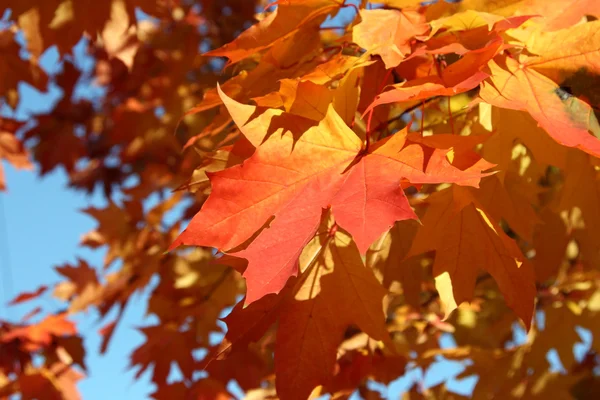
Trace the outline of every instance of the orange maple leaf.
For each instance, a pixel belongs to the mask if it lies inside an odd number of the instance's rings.
[[[362,21],[353,29],[352,33],[354,42],[368,51],[374,54],[380,55],[387,69],[395,67],[401,62],[412,52],[411,45],[411,41],[416,37],[426,34],[430,29],[426,23],[424,16],[415,12],[409,12],[393,10],[361,10],[360,14]]]
[[[250,142],[257,147],[256,152],[242,164],[211,175],[212,193],[200,212],[193,219],[188,227],[172,245],[171,249],[183,244],[215,247],[223,251],[231,251],[255,234],[274,215],[275,219],[249,246],[233,255],[250,260],[244,275],[248,284],[246,302],[250,303],[268,293],[277,293],[285,284],[288,278],[297,273],[297,261],[302,249],[313,236],[319,224],[323,209],[331,208],[338,223],[352,235],[362,253],[366,252],[370,244],[397,221],[416,218],[401,187],[402,182],[421,183],[452,182],[476,187],[484,169],[492,167],[487,162],[476,163],[472,169],[461,170],[450,163],[446,156],[448,149],[430,147],[408,140],[406,130],[377,143],[367,151],[363,150],[362,141],[346,125],[331,106],[326,117],[318,123],[277,110],[269,109],[256,118],[250,119],[258,108],[240,104],[222,94],[223,99],[236,123]]]
[[[141,328],[141,332],[146,336],[146,341],[131,354],[131,365],[140,367],[136,374],[138,378],[152,365],[154,366],[152,380],[159,385],[165,384],[173,363],[177,364],[180,370],[186,378],[191,379],[195,362],[191,351],[196,347],[196,343],[194,335],[192,331],[180,332],[177,327],[171,324],[169,325],[159,325]]]
[[[432,75],[390,86],[391,90],[386,91],[376,97],[365,113],[379,105],[397,102],[424,100],[434,96],[451,96],[468,91],[475,88],[490,75],[483,70],[487,63],[501,50],[503,43],[501,39],[497,38],[484,48],[469,51],[458,61],[452,64],[442,71],[441,75]]]
[[[389,350],[395,351],[395,346],[391,340],[385,326],[386,292],[369,269],[365,267],[357,247],[350,237],[333,225],[331,219],[325,219],[321,225],[325,233],[313,239],[302,254],[301,264],[305,270],[301,278],[291,283],[278,296],[268,295],[244,308],[239,304],[225,320],[229,328],[224,343],[216,348],[203,362],[204,366],[214,360],[236,352],[251,342],[257,341],[270,326],[278,321],[275,355],[276,383],[278,393],[282,398],[297,399],[306,399],[316,385],[328,383],[333,376],[336,363],[336,353],[345,331],[350,325],[356,325],[371,337],[384,343]]]
[[[488,103],[498,107],[516,110],[527,111],[553,139],[564,146],[575,147],[595,156],[600,156],[600,140],[592,135],[600,136],[600,126],[591,107],[586,103],[560,89],[558,85],[526,64],[521,63],[509,57],[500,55],[488,64],[490,77],[482,83],[480,93],[481,98]]]
[[[6,343],[18,338],[23,342],[22,347],[28,351],[36,351],[51,344],[53,338],[68,335],[75,335],[77,332],[75,324],[66,319],[66,314],[49,315],[40,322],[36,324],[22,326],[14,329],[3,335],[0,339],[0,341]]]
[[[436,257],[433,269],[436,285],[447,316],[463,302],[472,299],[479,269],[487,271],[495,279],[507,303],[522,320],[529,330],[532,319],[536,292],[533,268],[520,251],[516,243],[507,236],[466,189],[457,186],[432,195],[428,201],[432,203],[423,220],[423,227],[418,231],[408,257],[432,250],[436,250]]]
[[[210,56],[226,56],[229,60],[228,64],[234,64],[259,51],[271,46],[295,33],[299,29],[306,25],[310,25],[317,29],[327,16],[337,11],[343,4],[343,0],[280,0],[272,3],[272,5],[278,5],[277,9],[259,22],[240,34],[236,39],[220,48],[210,51],[204,54]]]
[[[23,123],[3,118],[0,118],[0,191],[5,190],[6,186],[1,160],[7,160],[14,167],[22,169],[32,169],[32,164],[30,163],[28,153],[21,142],[16,138],[15,133],[20,127],[24,125]]]

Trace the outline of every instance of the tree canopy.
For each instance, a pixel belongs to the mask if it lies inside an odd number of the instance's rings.
[[[77,382],[86,377],[85,340],[72,317],[94,309],[100,316],[101,353],[105,352],[134,294],[151,290],[144,312],[156,321],[140,328],[146,342],[131,350],[130,365],[140,375],[150,369],[155,399],[229,399],[228,383],[235,381],[249,399],[301,400],[326,395],[334,399],[357,395],[367,400],[383,398],[381,387],[417,369],[426,371],[440,358],[464,362],[460,377],[478,376],[472,394],[453,393],[443,381],[429,388],[417,382],[403,395],[407,399],[587,399],[599,397],[600,269],[600,3],[596,0],[372,0],[280,0],[272,3],[258,0],[4,0],[0,25],[0,158],[16,168],[35,169],[41,176],[62,168],[73,191],[103,194],[108,206],[82,210],[98,222],[95,229],[82,235],[81,246],[105,251],[104,264],[95,266],[85,259],[52,267],[62,279],[19,294],[10,304],[31,304],[31,312],[14,321],[0,321],[0,398],[79,400]],[[48,112],[18,120],[11,112],[21,105],[23,84],[44,92],[56,86],[63,94]],[[60,313],[47,309],[37,299],[51,295],[65,304]],[[84,46],[92,69],[76,65],[74,46]],[[573,353],[584,329],[593,333],[584,355]],[[57,51],[60,65],[51,71],[39,61],[50,51]],[[11,190],[0,168],[0,190]],[[560,366],[547,360],[549,352],[557,353]],[[442,337],[451,337],[457,346],[442,346]],[[217,331],[225,335],[219,344],[209,338]]]

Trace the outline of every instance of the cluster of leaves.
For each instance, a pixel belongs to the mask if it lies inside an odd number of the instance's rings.
[[[103,190],[109,205],[85,210],[99,225],[83,237],[82,246],[107,249],[104,266],[92,267],[86,261],[55,267],[64,280],[54,286],[53,295],[67,303],[62,313],[31,323],[44,310],[35,308],[20,324],[2,323],[0,334],[0,397],[20,393],[26,398],[78,398],[73,386],[85,369],[82,341],[68,317],[92,309],[104,317],[116,309],[118,318],[104,322],[102,351],[106,350],[123,311],[135,293],[152,288],[146,312],[159,322],[141,329],[147,340],[130,355],[139,375],[151,368],[155,399],[231,397],[225,386],[234,379],[250,398],[304,399],[324,394],[343,399],[356,392],[366,399],[381,397],[369,382],[388,383],[414,369],[427,369],[440,357],[467,362],[463,375],[479,375],[472,397],[513,399],[592,398],[600,389],[595,373],[599,338],[594,336],[588,354],[576,359],[572,346],[580,341],[576,326],[600,333],[600,221],[599,142],[600,4],[595,0],[465,0],[461,2],[402,0],[281,0],[273,4],[252,1],[116,0],[104,2],[8,0],[12,24],[0,34],[0,71],[4,71],[0,91],[8,107],[17,107],[19,81],[43,90],[51,80],[65,92],[60,102],[30,125],[4,118],[0,125],[0,156],[17,167],[31,167],[28,151],[43,174],[62,166],[75,190]],[[72,63],[71,48],[85,36],[96,69],[87,77]],[[48,78],[38,64],[40,56],[54,45],[63,59],[61,72]],[[406,398],[458,399],[443,383],[428,389],[416,384]],[[106,92],[90,101],[76,95],[77,86],[91,79]],[[547,360],[549,350],[557,351],[564,372],[554,370]],[[39,297],[49,290],[43,287],[14,299],[19,303]],[[451,334],[458,347],[441,348],[439,339]],[[514,338],[517,323],[529,331],[523,341]],[[23,34],[28,57],[23,56],[14,34]],[[211,332],[227,332],[221,344],[209,341]],[[175,363],[181,373],[180,381],[167,380]],[[331,28],[323,24],[329,18],[344,22]],[[198,348],[208,351],[202,359],[196,358]],[[222,72],[219,56],[228,58]]]

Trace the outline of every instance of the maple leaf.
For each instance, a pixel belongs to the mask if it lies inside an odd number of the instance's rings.
[[[55,338],[57,347],[57,356],[62,362],[68,365],[76,364],[80,366],[85,372],[87,369],[84,358],[85,358],[85,352],[83,338],[79,336],[61,336]]]
[[[69,172],[74,171],[76,162],[85,154],[84,140],[75,134],[74,129],[76,125],[85,123],[90,116],[93,110],[91,103],[81,100],[75,103],[70,101],[81,74],[72,62],[65,61],[61,72],[56,78],[56,82],[64,89],[64,96],[50,113],[37,116],[37,125],[25,133],[25,144],[30,141],[34,143],[31,147],[34,158],[40,165],[42,174],[49,172],[61,164]],[[39,140],[42,136],[45,140]]]
[[[35,351],[50,344],[54,337],[77,334],[76,328],[74,324],[66,319],[66,314],[59,314],[55,315],[49,315],[40,322],[36,324],[28,325],[13,329],[1,337],[0,341],[6,343],[18,338],[23,341],[23,348],[29,351]]]
[[[377,96],[365,112],[369,111],[378,105],[396,102],[424,100],[434,96],[451,96],[468,91],[476,87],[490,75],[482,70],[488,62],[499,52],[502,45],[502,40],[495,40],[486,47],[468,52],[458,61],[452,64],[442,71],[441,76],[433,75],[390,86],[391,90],[386,91]]]
[[[387,331],[384,324],[384,299],[386,292],[369,270],[365,268],[356,245],[351,241],[350,237],[341,232],[336,232],[332,238],[323,235],[318,241],[322,249],[308,271],[303,274],[293,290],[292,297],[282,308],[279,321],[275,351],[275,367],[278,373],[277,386],[278,393],[282,398],[299,399],[307,398],[313,388],[327,380],[333,372],[336,350],[347,326],[354,324],[375,339],[389,342]]]
[[[600,71],[600,21],[593,21],[555,32],[535,31],[526,42],[528,51],[538,56],[526,60],[524,64],[538,71],[552,79],[557,83],[561,83],[566,79],[582,69],[593,75],[598,75]]]
[[[360,14],[361,18],[361,22],[353,29],[353,41],[370,53],[380,55],[387,69],[395,67],[402,62],[411,51],[411,41],[416,37],[423,35],[429,31],[429,27],[425,22],[423,16],[417,13],[410,13],[394,10],[361,10]]]
[[[533,262],[536,278],[540,282],[544,282],[554,276],[559,270],[563,262],[564,257],[570,238],[568,228],[562,218],[549,209],[544,209],[540,214],[541,223],[534,232],[533,239],[533,243],[536,253]]]
[[[282,293],[278,295],[272,294],[267,295],[247,306],[240,302],[233,308],[231,313],[223,319],[227,326],[227,332],[224,340],[205,357],[200,364],[201,369],[206,369],[214,360],[223,360],[240,351],[251,343],[259,340],[265,333],[276,321],[279,316],[281,307],[283,306],[286,294]],[[292,287],[293,283],[288,283],[288,288]]]
[[[65,301],[70,301],[69,307],[69,311],[73,313],[84,310],[99,300],[101,292],[101,286],[95,269],[90,266],[86,261],[79,259],[78,264],[74,266],[67,264],[55,267],[56,272],[68,279],[56,285],[53,293],[55,297]]]
[[[542,27],[548,30],[562,29],[575,24],[581,20],[585,15],[597,15],[600,11],[597,4],[594,0],[555,0],[551,2],[544,0],[464,0],[454,3],[439,1],[428,10],[429,16],[434,19],[447,14],[451,15],[462,11],[471,10],[481,11],[505,17],[509,17],[516,14],[538,16],[542,17],[539,23]]]
[[[47,77],[43,70],[33,62],[22,59],[19,54],[20,47],[16,41],[12,32],[8,30],[0,30],[0,74],[3,78],[0,84],[0,96],[6,97],[10,106],[14,108],[18,102],[17,84],[21,81],[28,83],[41,91],[46,91]]]
[[[567,227],[570,234],[577,240],[579,251],[583,257],[592,263],[600,261],[600,248],[595,238],[600,232],[600,211],[596,205],[600,199],[600,187],[598,180],[596,168],[592,165],[592,158],[588,155],[580,152],[572,151],[568,154],[564,184],[557,208],[563,211],[560,215]]]
[[[203,164],[195,169],[188,182],[178,187],[176,190],[187,190],[194,192],[203,188],[209,185],[209,179],[207,173],[216,172],[240,163],[251,155],[255,148],[245,140],[238,140],[235,145],[222,147],[214,152],[206,155]]]
[[[291,114],[318,121],[324,118],[328,107],[331,103],[333,99],[333,91],[325,86],[308,81],[304,81],[288,79],[285,79],[280,82],[280,90],[263,97],[254,99],[257,105],[261,107],[276,108],[281,108]]]
[[[266,329],[278,320],[277,337],[275,349],[275,366],[278,378],[276,382],[278,394],[283,398],[306,399],[315,386],[326,383],[332,378],[336,361],[336,351],[346,329],[349,325],[356,325],[374,339],[383,341],[390,350],[394,348],[385,327],[386,292],[363,262],[356,246],[347,234],[337,229],[330,219],[325,219],[321,226],[326,233],[313,239],[303,252],[301,262],[305,270],[301,277],[278,296],[269,295],[243,308],[239,304],[225,320],[228,326],[226,341],[211,357],[207,357],[210,361],[260,338]]]
[[[250,303],[268,293],[276,293],[282,288],[289,277],[296,274],[298,256],[317,229],[323,209],[331,208],[338,223],[352,235],[362,253],[366,251],[370,244],[397,221],[416,218],[401,187],[403,179],[415,183],[432,183],[451,182],[476,186],[483,170],[489,168],[490,164],[478,165],[472,170],[461,170],[453,166],[446,157],[447,150],[432,148],[407,140],[406,132],[401,132],[373,146],[367,154],[363,152],[361,140],[350,130],[331,107],[324,119],[317,124],[270,108],[255,119],[249,119],[258,108],[237,103],[223,94],[225,103],[236,123],[250,142],[257,147],[256,152],[242,164],[211,175],[212,192],[202,209],[192,220],[189,226],[172,245],[171,249],[183,244],[210,246],[227,251],[239,246],[257,231],[274,215],[276,219],[250,245],[234,255],[250,260],[244,275],[248,285],[246,302]]]
[[[553,348],[556,350],[562,364],[566,370],[571,370],[576,362],[572,349],[572,344],[579,340],[575,326],[581,324],[583,319],[567,307],[557,307],[559,308],[548,307],[545,311],[545,319],[543,328],[539,327],[529,355],[528,353],[528,365],[539,371],[544,369],[548,366],[548,362],[541,353],[545,351],[544,349]]]
[[[361,80],[362,85],[360,92],[359,104],[356,111],[362,115],[376,96],[380,93],[382,87],[393,84],[394,78],[385,67],[381,61],[367,66],[364,70],[364,75]],[[388,122],[390,115],[390,110],[391,106],[383,106],[375,109],[371,115],[372,121],[371,125],[381,129],[380,137],[385,137],[394,130],[393,125]],[[366,133],[366,125],[365,130]]]
[[[108,244],[116,245],[114,247],[135,232],[134,225],[142,219],[142,205],[137,201],[133,201],[125,202],[123,209],[110,200],[108,204],[105,208],[99,208],[91,207],[84,210],[83,211],[98,221],[98,227],[91,233],[86,234],[82,238],[82,243],[92,247],[96,247]],[[114,256],[109,253],[106,257],[106,264],[108,265]],[[119,251],[119,249],[114,250]]]
[[[473,191],[473,195],[483,207],[492,217],[498,221],[504,218],[514,232],[531,242],[536,225],[541,222],[532,206],[532,198],[536,195],[527,193],[528,185],[515,173],[507,172],[503,180],[496,176],[489,177],[482,181],[479,190]]]
[[[437,288],[445,311],[446,317],[463,302],[472,298],[477,278],[477,269],[484,269],[495,279],[507,303],[521,319],[529,330],[532,318],[536,291],[533,269],[521,253],[516,243],[509,238],[472,197],[469,192],[459,187],[455,187],[451,190],[446,190],[430,197],[431,205],[423,220],[423,228],[418,232],[409,255],[419,254],[431,250],[436,250],[436,257],[433,269]]]
[[[108,54],[119,59],[130,69],[132,69],[134,57],[137,52],[140,43],[136,34],[136,28],[132,23],[132,18],[135,13],[128,9],[126,0],[113,0],[111,5],[110,18],[103,28],[101,34],[104,46]]]
[[[442,55],[455,53],[459,55],[463,55],[473,50],[484,48],[493,41],[503,40],[502,34],[508,30],[517,28],[529,20],[531,16],[520,16],[505,18],[495,15],[468,10],[464,12],[451,15],[451,16],[430,22],[431,28],[428,38],[423,44],[418,44],[411,58],[425,54]]]
[[[480,121],[484,124],[486,132],[493,132],[492,136],[487,140],[481,152],[484,158],[497,164],[501,172],[511,170],[521,174],[520,165],[518,169],[513,159],[513,151],[518,144],[524,145],[530,153],[536,165],[546,168],[551,165],[561,168],[565,167],[569,148],[563,146],[558,143],[542,129],[532,117],[526,112],[494,107],[482,101],[479,105]]]
[[[192,331],[180,332],[176,326],[170,325],[157,325],[139,329],[145,335],[147,340],[131,354],[131,367],[140,366],[136,374],[138,378],[152,365],[154,366],[153,370],[152,379],[157,385],[165,384],[173,363],[176,363],[185,378],[190,379],[193,371],[195,362],[190,351],[197,347],[194,335]]]
[[[29,0],[24,1],[8,0],[8,4],[23,31],[26,38],[28,49],[36,60],[46,49],[56,45],[61,54],[70,53],[73,47],[82,37],[86,33],[93,37],[102,32],[107,25],[116,35],[125,34],[123,30],[114,30],[124,19],[129,21],[127,28],[136,22],[135,9],[139,7],[151,15],[161,15],[166,7],[158,2],[147,0],[110,0],[98,3],[85,0],[74,2],[70,0],[51,0],[41,3]],[[105,31],[103,36],[106,41],[107,36]]]
[[[310,78],[310,74],[321,78],[325,75],[328,81],[335,77],[347,67],[356,57],[338,55],[323,63],[319,56],[321,42],[318,30],[314,29],[310,24],[296,31],[287,40],[279,41],[266,51],[262,57],[264,61],[248,73],[244,72],[230,79],[222,85],[221,90],[229,96],[239,101],[243,101],[248,98],[253,98],[263,96],[276,90],[278,81],[308,74],[305,78]],[[221,98],[216,88],[212,88],[204,94],[202,102],[186,113],[188,114],[203,111],[222,104]],[[225,111],[224,113],[229,121],[229,114]],[[325,84],[317,81],[310,79],[314,83]],[[347,63],[337,63],[340,59]]]
[[[495,106],[509,109],[527,111],[550,136],[559,143],[565,146],[578,148],[592,155],[600,156],[600,141],[590,133],[600,136],[600,126],[590,106],[578,99],[561,90],[557,84],[526,65],[505,56],[499,56],[489,63],[490,78],[482,82],[480,93],[481,98],[488,103]]]
[[[369,400],[382,397],[368,381],[386,384],[404,374],[407,366],[435,375],[434,361],[440,357],[468,363],[462,376],[479,375],[472,397],[526,399],[585,397],[595,395],[594,355],[600,348],[597,338],[582,361],[573,356],[572,346],[580,340],[576,325],[596,333],[600,306],[600,273],[598,154],[600,87],[598,55],[598,0],[374,0],[282,0],[269,4],[261,0],[107,0],[6,0],[5,30],[0,32],[0,96],[11,109],[32,110],[17,97],[22,84],[45,90],[47,80],[37,63],[47,49],[58,49],[61,67],[52,68],[53,86],[63,97],[41,114],[33,112],[20,144],[22,123],[6,118],[0,121],[0,157],[17,167],[28,165],[26,145],[42,175],[61,165],[68,172],[69,188],[90,193],[104,187],[105,204],[85,210],[99,225],[81,238],[82,247],[106,247],[105,274],[81,260],[55,268],[63,280],[53,288],[66,310],[50,317],[39,306],[14,324],[0,320],[0,397],[78,399],[74,365],[85,369],[83,341],[68,318],[88,309],[103,317],[118,308],[101,331],[103,353],[135,292],[151,290],[145,309],[156,318],[130,362],[142,371],[154,368],[155,398],[232,398],[226,388],[234,379],[249,399],[318,397],[345,398],[355,393]],[[404,398],[460,399],[443,383],[429,388],[414,384]],[[514,325],[517,318],[530,322],[536,281],[539,285],[535,325],[521,342]],[[555,348],[568,375],[551,372],[547,356]],[[189,244],[207,248],[167,253],[168,245]],[[33,286],[14,300],[25,301],[44,291]],[[199,54],[228,57],[234,67],[219,71],[222,62]],[[441,349],[440,336],[457,341],[457,349]],[[220,345],[208,340],[215,331],[226,335]],[[198,350],[213,346],[204,360],[195,359]],[[181,377],[172,381],[171,368],[181,369]],[[186,231],[178,237],[182,223],[193,219]],[[98,92],[86,92],[89,84],[102,86]],[[90,56],[79,63],[82,46]]]
[[[32,300],[37,298],[42,295],[47,291],[48,287],[44,285],[42,285],[34,292],[27,293],[27,292],[19,294],[19,295],[9,302],[9,305],[14,305]]]
[[[337,369],[336,374],[329,384],[325,388],[327,392],[349,395],[368,378],[387,385],[397,377],[405,374],[406,362],[405,357],[389,355],[384,353],[377,348],[371,354],[367,354],[362,348],[355,351],[347,351],[342,356],[338,357],[338,361],[339,369]],[[359,339],[364,339],[361,334]]]
[[[215,50],[209,51],[204,55],[213,56],[225,56],[229,59],[228,64],[233,64],[288,37],[306,25],[316,29],[327,16],[337,11],[343,3],[339,0],[281,0],[276,2],[278,8],[258,23],[242,33],[233,41]]]
[[[206,370],[210,376],[222,382],[226,382],[231,379],[235,379],[236,381],[244,391],[249,391],[260,386],[262,379],[270,370],[272,366],[271,360],[265,360],[264,355],[261,351],[260,346],[251,344],[246,348],[242,350],[239,346],[237,351],[230,352],[225,359],[219,359],[219,361],[212,362]]]
[[[582,100],[591,106],[597,118],[599,100],[597,87],[600,83],[598,77],[600,70],[598,63],[600,53],[598,49],[598,30],[600,26],[596,20],[588,23],[575,26],[555,32],[540,31],[526,32],[523,36],[530,35],[527,39],[521,38],[526,44],[529,52],[536,55],[523,59],[524,64],[548,77],[560,85],[560,89],[565,91],[564,96],[570,94]],[[520,37],[520,31],[515,36]]]
[[[414,223],[397,223],[386,233],[369,248],[366,257],[366,265],[373,270],[378,279],[382,283],[384,287],[390,287],[394,281],[400,282],[402,286],[403,301],[417,309],[420,305],[421,282],[423,279],[421,268],[416,258],[407,260],[406,259],[411,247],[413,239],[418,229],[419,224],[415,220]],[[398,292],[391,291],[394,295]]]
[[[80,400],[81,396],[75,384],[85,376],[66,365],[59,362],[57,362],[47,367],[42,367],[19,376],[17,380],[19,391],[25,399],[54,400]],[[3,391],[0,387],[0,394],[4,395]]]
[[[25,399],[60,400],[62,397],[61,391],[55,386],[50,377],[47,376],[41,372],[33,373],[21,375],[18,380],[20,390]]]
[[[324,62],[317,65],[305,74],[299,78],[301,82],[309,81],[316,84],[328,86],[344,77],[350,72],[358,68],[370,66],[376,64],[370,58],[364,55],[360,57],[350,56],[342,54],[338,54]]]
[[[2,118],[0,118],[0,191],[6,190],[6,185],[1,160],[7,160],[13,167],[21,169],[31,169],[32,165],[29,160],[29,156],[22,143],[15,136],[16,131],[24,124],[19,122]]]
[[[584,17],[588,15],[598,17],[600,14],[600,5],[595,0],[556,0],[551,4],[543,0],[532,0],[523,2],[521,12],[529,14],[535,14],[543,16],[543,20],[539,23],[548,31],[556,30],[566,28],[576,24]]]
[[[470,375],[475,371],[483,374],[484,378],[479,380],[473,392],[475,396],[485,396],[486,393],[493,393],[497,394],[503,398],[509,398],[511,391],[522,377],[520,368],[523,364],[518,362],[523,356],[523,349],[485,349],[472,346],[465,346],[465,347],[442,349],[437,349],[425,353],[425,358],[431,358],[435,356],[442,356],[451,360],[462,360],[469,359],[473,362],[457,377],[462,377]],[[498,379],[496,373],[500,371],[506,379]]]
[[[289,113],[318,121],[323,120],[331,103],[336,111],[348,125],[354,123],[359,100],[359,81],[365,77],[365,68],[375,63],[364,56],[358,57],[351,57],[345,56],[335,57],[323,64],[319,65],[312,71],[296,79],[281,79],[279,92],[273,92],[265,96],[253,99],[259,107],[280,108]]]
[[[484,12],[480,12],[473,10],[467,10],[462,12],[453,14],[448,17],[435,20],[430,22],[432,30],[430,36],[442,29],[446,32],[464,31],[471,30],[475,30],[480,27],[487,27],[489,32],[500,32],[517,28],[533,16],[518,16],[509,18],[505,18],[499,15]]]
[[[61,2],[60,0],[52,0],[41,3],[33,1],[6,0],[6,8],[10,8],[13,16],[18,22],[27,42],[27,49],[35,60],[50,46],[48,35],[50,30],[47,28],[51,23],[55,16],[57,9]]]
[[[197,340],[202,343],[209,343],[209,333],[221,331],[220,327],[216,322],[223,308],[235,304],[243,286],[240,277],[232,269],[222,265],[215,265],[215,263],[221,264],[220,260],[215,260],[209,250],[199,249],[184,259],[178,257],[173,264],[173,272],[172,276],[163,273],[161,282],[153,292],[148,304],[148,312],[156,315],[162,320],[185,320],[193,316],[197,323],[196,336]],[[178,312],[174,313],[175,308]]]

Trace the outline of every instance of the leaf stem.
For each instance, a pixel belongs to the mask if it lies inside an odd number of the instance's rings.
[[[367,119],[366,133],[366,137],[365,139],[366,141],[365,152],[368,152],[369,150],[371,134],[371,123],[374,110],[375,109],[371,109],[369,112]]]

